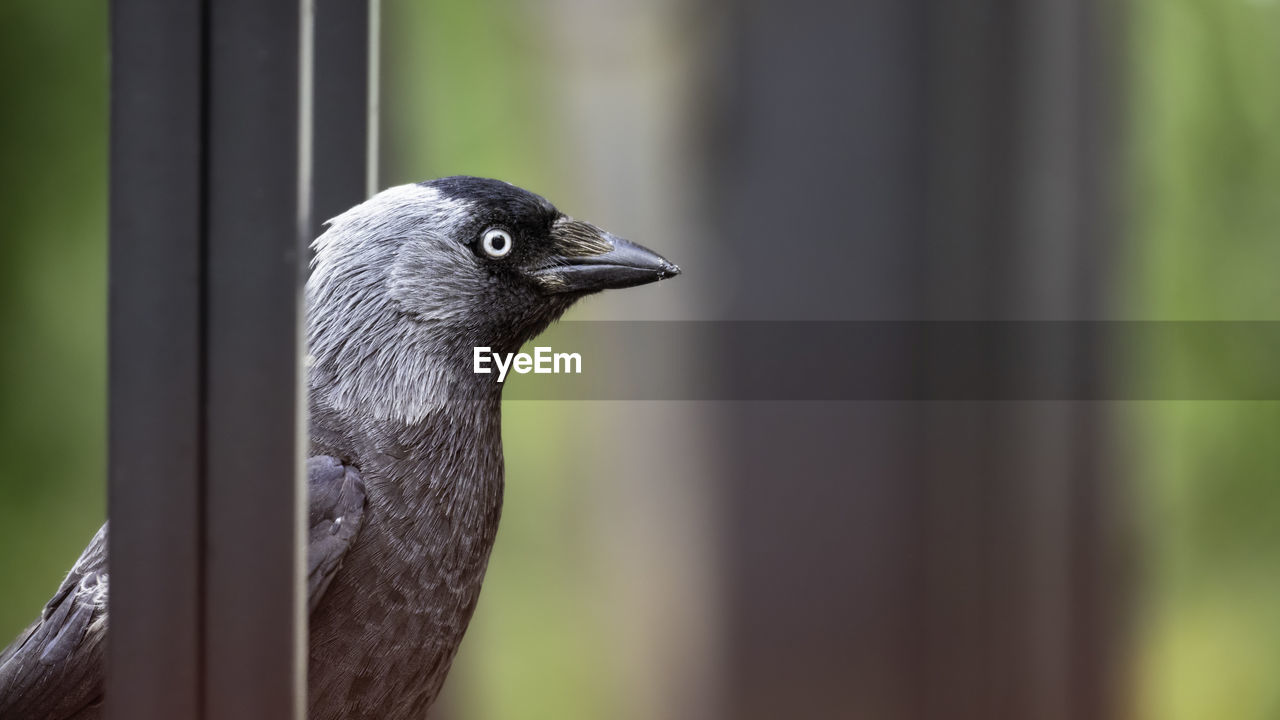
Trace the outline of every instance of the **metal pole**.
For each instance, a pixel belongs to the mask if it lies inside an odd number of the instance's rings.
[[[301,362],[302,279],[309,220],[305,209],[308,193],[309,57],[303,57],[303,31],[309,33],[309,8],[300,3],[263,3],[256,0],[218,0],[210,4],[207,99],[207,244],[205,519],[205,720],[301,718],[305,708],[305,591],[302,583],[305,491],[300,472],[305,433]]]
[[[316,55],[315,59],[313,141],[312,150],[314,177],[311,201],[313,211],[312,238],[323,232],[323,223],[362,201],[376,190],[378,71],[380,0],[316,0],[315,25]]]
[[[117,0],[111,4],[110,265],[109,296],[109,516],[114,518],[109,545],[111,577],[107,692],[110,717],[143,720],[199,717],[202,612],[203,470],[203,346],[204,210],[203,65],[204,9],[198,0]]]
[[[303,236],[308,232],[309,6],[236,0],[118,0],[113,5],[110,491],[112,591],[108,713],[116,718],[300,718],[304,710],[305,633],[303,567],[301,334]]]

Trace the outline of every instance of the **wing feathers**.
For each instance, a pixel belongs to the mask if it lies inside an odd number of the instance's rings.
[[[104,641],[106,632],[108,587],[107,556],[107,524],[103,525],[34,623],[0,654],[0,718],[22,718],[26,720],[58,720],[98,716],[103,688]],[[308,597],[309,609],[313,609],[341,565],[342,559],[358,534],[364,520],[365,488],[356,469],[326,455],[308,458],[309,498]]]

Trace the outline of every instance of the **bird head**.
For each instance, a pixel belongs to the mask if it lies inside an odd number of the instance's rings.
[[[334,219],[314,245],[316,255],[308,286],[308,340],[313,394],[320,385],[344,385],[331,391],[350,403],[373,403],[379,414],[402,415],[394,409],[415,391],[441,392],[442,385],[457,384],[470,369],[473,347],[486,346],[497,352],[513,352],[555,320],[579,298],[603,290],[645,284],[676,275],[680,269],[654,252],[565,214],[538,195],[497,180],[458,176],[390,188]]]

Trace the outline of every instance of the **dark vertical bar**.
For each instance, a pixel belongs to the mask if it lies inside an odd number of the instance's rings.
[[[304,708],[304,619],[301,451],[303,432],[300,383],[302,251],[309,193],[309,4],[242,0],[117,0],[112,4],[111,331],[110,488],[112,596],[107,697],[110,717],[133,720],[200,718],[207,720],[301,718]]]
[[[115,0],[111,5],[110,330],[109,353],[109,483],[111,610],[107,691],[109,716],[121,720],[166,720],[198,717],[200,683],[201,501],[202,243],[202,89],[203,3],[198,0]]]
[[[377,129],[376,109],[379,0],[315,0],[315,67],[312,159],[314,176],[312,198],[313,218],[311,238],[323,233],[323,223],[369,197],[376,183],[375,152]]]
[[[732,258],[740,286],[730,289],[732,319],[909,319],[920,314],[920,269],[925,246],[921,206],[925,189],[922,10],[919,2],[876,0],[854,3],[799,0],[735,4],[733,58],[719,64],[730,73],[722,126],[715,128],[718,202],[712,224]],[[723,716],[737,720],[776,718],[912,718],[920,689],[915,671],[921,587],[920,501],[925,489],[918,452],[919,408],[911,403],[733,403],[715,425],[725,454],[720,489],[725,583]],[[756,381],[737,359],[727,354],[709,361],[735,383],[749,386]],[[877,359],[896,366],[908,366],[912,356]],[[841,367],[838,372],[858,375],[859,367]]]
[[[273,3],[256,0],[217,0],[210,5],[208,110],[208,211],[206,515],[205,720],[274,720],[303,717],[305,643],[301,456],[305,426],[302,421],[301,350],[303,239],[310,226],[306,211],[309,108],[310,9],[305,0]]]
[[[725,586],[723,716],[740,720],[780,717],[954,718],[1107,718],[1117,713],[1107,682],[1115,608],[1100,585],[1111,538],[1106,534],[1108,495],[1098,405],[1065,403],[835,403],[735,405],[715,424],[725,468],[721,484]],[[719,202],[714,220],[741,284],[725,288],[734,319],[1076,319],[1093,317],[1102,303],[1107,221],[1098,201],[1111,152],[1096,136],[1109,108],[1095,90],[1105,73],[1096,3],[1065,0],[875,0],[845,4],[797,1],[736,3],[722,85],[722,126],[713,128]],[[1037,367],[1060,378],[1078,378],[1067,350],[1040,346]],[[733,384],[754,382],[732,356],[710,360]],[[922,356],[923,347],[888,361],[920,368],[955,360]],[[982,340],[974,356],[998,358],[1007,348]]]
[[[930,685],[923,714],[962,717],[1106,718],[1118,713],[1114,697],[1106,697],[1116,605],[1119,583],[1106,583],[1110,602],[1097,593],[1115,539],[1098,519],[1112,503],[1105,448],[1105,404],[1027,402],[930,409],[930,442],[922,448],[935,462],[930,474],[929,617],[924,672]],[[1106,292],[1100,280],[1114,249],[1113,222],[1106,208],[1114,151],[1101,129],[1110,125],[1111,107],[1103,80],[1111,76],[1106,24],[1086,19],[1107,4],[1066,0],[982,0],[961,6],[930,1],[931,144],[930,241],[933,248],[926,281],[934,312],[946,318],[1094,319],[1105,309]],[[1038,346],[1037,371],[1067,384],[1088,379],[1067,348]],[[989,344],[975,350],[996,358],[1003,348]],[[1090,347],[1089,328],[1082,328],[1077,347]]]

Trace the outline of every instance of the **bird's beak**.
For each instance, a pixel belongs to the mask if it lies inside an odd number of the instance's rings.
[[[552,229],[552,237],[555,253],[550,265],[534,271],[532,275],[547,293],[590,292],[641,285],[678,275],[680,268],[651,250],[613,235],[590,224],[563,217]]]

